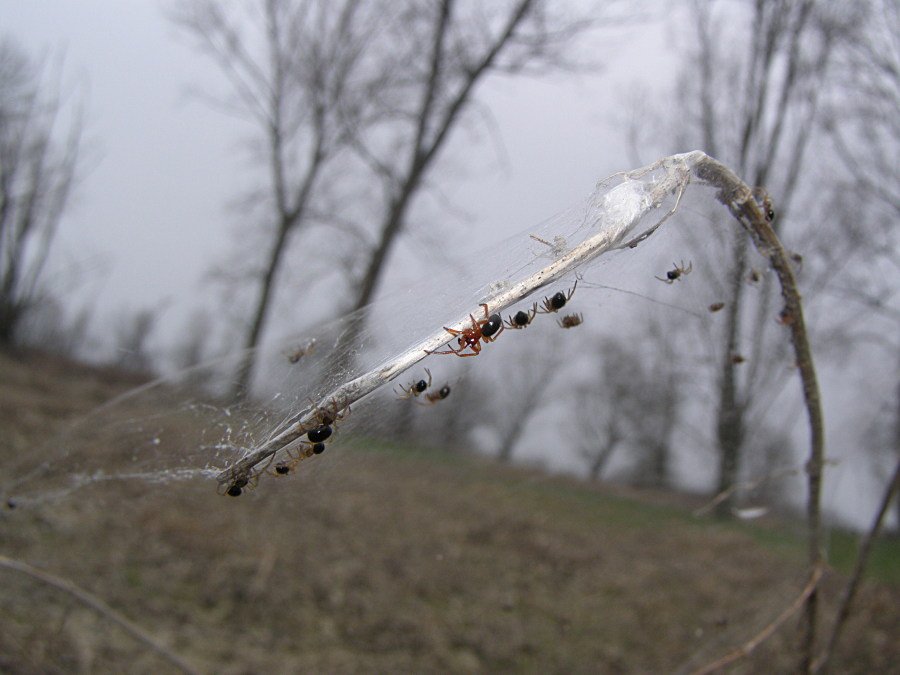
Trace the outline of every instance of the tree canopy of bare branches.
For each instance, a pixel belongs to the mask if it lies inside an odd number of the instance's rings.
[[[461,0],[382,2],[351,0],[325,3],[308,0],[256,0],[242,5],[214,0],[184,0],[172,16],[214,60],[228,80],[230,92],[226,107],[252,123],[261,161],[268,167],[269,180],[259,197],[265,204],[268,253],[253,278],[259,289],[244,342],[249,355],[238,378],[238,391],[247,389],[253,370],[252,350],[260,340],[290,240],[313,223],[341,221],[342,232],[351,231],[356,239],[335,244],[324,256],[338,260],[342,246],[359,246],[359,240],[369,238],[369,248],[354,257],[359,276],[349,282],[355,289],[354,310],[371,302],[390,254],[407,221],[410,208],[447,143],[473,103],[477,87],[489,74],[540,74],[569,66],[573,41],[598,21],[587,11],[573,18],[548,0],[515,0],[486,4]],[[343,218],[321,200],[328,194],[366,194],[353,216]],[[374,221],[376,231],[360,237]]]
[[[211,0],[191,0],[179,4],[172,18],[195,39],[199,48],[214,60],[228,80],[231,95],[221,102],[227,111],[247,119],[252,126],[259,157],[269,176],[261,191],[270,246],[255,276],[259,287],[243,342],[248,354],[238,373],[236,393],[242,395],[249,385],[253,368],[253,349],[259,343],[291,238],[314,219],[315,195],[330,168],[346,148],[349,128],[358,134],[364,125],[381,74],[371,77],[367,53],[377,28],[381,3],[367,3],[354,0],[332,3],[297,0],[268,0],[242,5]]]
[[[807,0],[796,2],[781,0],[740,4],[692,0],[689,4],[694,38],[690,42],[690,54],[679,82],[687,123],[678,121],[679,142],[693,147],[697,145],[734,167],[750,184],[764,186],[775,202],[774,228],[780,233],[795,233],[803,218],[792,218],[796,203],[814,189],[809,171],[826,93],[833,84],[834,53],[846,38],[856,10],[852,4]],[[717,406],[714,434],[719,456],[717,493],[737,483],[756,410],[781,389],[788,380],[771,355],[784,347],[784,330],[776,324],[780,307],[768,278],[750,292],[747,280],[752,274],[748,238],[741,233],[730,233],[722,242],[715,266],[724,304],[722,328],[715,339],[719,346],[714,372]],[[730,499],[720,503],[720,515],[730,514]],[[734,51],[735,44],[745,45],[743,53]]]
[[[14,344],[23,319],[40,299],[42,274],[56,233],[74,185],[78,165],[82,123],[77,115],[69,119],[68,129],[63,128],[61,92],[49,80],[48,68],[31,59],[13,40],[5,39],[0,43],[0,344]]]

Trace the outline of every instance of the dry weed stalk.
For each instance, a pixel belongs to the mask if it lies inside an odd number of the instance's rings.
[[[824,571],[823,567],[817,567],[813,572],[805,587],[790,605],[781,612],[778,617],[751,639],[741,646],[717,660],[692,673],[692,675],[707,675],[737,660],[748,656],[763,642],[769,638],[792,616],[799,611],[802,606],[815,591]]]
[[[867,564],[873,545],[879,534],[890,503],[900,490],[900,459],[899,457],[893,475],[883,496],[882,501],[869,530],[860,546],[854,568],[840,601],[834,624],[826,645],[822,652],[813,662],[812,670],[815,674],[824,672],[836,646],[850,612],[851,607]]]
[[[136,624],[120,614],[99,598],[71,582],[34,567],[26,563],[0,555],[0,566],[26,575],[72,596],[85,605],[89,607],[119,626],[136,639],[160,655],[183,672],[189,675],[199,675],[198,672]]]
[[[800,296],[789,257],[780,242],[762,206],[753,193],[731,170],[707,156],[695,169],[697,176],[705,182],[719,189],[718,199],[728,207],[732,214],[749,234],[757,249],[768,261],[778,278],[784,303],[781,317],[791,317],[783,323],[789,327],[797,365],[800,374],[810,431],[810,449],[805,469],[807,474],[807,506],[808,560],[811,576],[824,565],[825,559],[822,544],[821,493],[824,464],[824,422],[816,373],[807,334]],[[818,592],[814,585],[805,601],[805,626],[799,671],[809,673],[812,668],[817,626]]]

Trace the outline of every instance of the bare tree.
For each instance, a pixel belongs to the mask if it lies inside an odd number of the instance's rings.
[[[159,315],[158,310],[148,309],[142,309],[133,313],[127,312],[120,315],[118,322],[114,329],[116,356],[114,362],[115,366],[123,370],[141,375],[148,376],[154,372],[153,359],[148,350],[147,341],[153,331]]]
[[[781,231],[791,223],[791,210],[801,191],[815,189],[803,181],[814,131],[821,114],[821,102],[831,74],[832,56],[852,19],[853,7],[814,0],[761,0],[746,8],[726,3],[691,0],[694,29],[693,54],[679,83],[689,123],[679,121],[681,142],[694,147],[699,143],[704,150],[735,167],[748,183],[766,187],[775,200],[775,228]],[[715,382],[717,402],[715,434],[719,455],[717,492],[721,493],[737,482],[755,403],[763,390],[769,395],[788,380],[772,366],[773,345],[784,340],[773,320],[779,316],[775,296],[766,279],[752,296],[747,293],[749,239],[742,233],[731,232],[722,243],[720,281],[724,290],[723,330],[719,333]],[[729,31],[737,31],[748,50],[739,56],[734,51],[736,35]],[[719,503],[720,516],[731,512],[730,498]]]
[[[677,421],[678,402],[674,366],[669,349],[656,350],[656,359],[648,359],[616,339],[600,341],[598,348],[601,364],[597,376],[590,385],[582,384],[575,391],[576,428],[580,453],[587,463],[590,479],[598,481],[616,450],[626,449],[634,455],[633,470],[634,482],[651,487],[664,487],[669,480],[670,446],[671,436]]]
[[[476,87],[491,75],[543,74],[575,66],[571,55],[576,39],[600,23],[603,17],[595,7],[573,17],[549,0],[511,0],[489,3],[442,0],[428,3],[406,0],[386,30],[391,46],[390,62],[403,71],[386,94],[390,99],[392,113],[383,117],[376,134],[355,135],[355,148],[380,182],[381,190],[377,241],[368,254],[352,306],[353,310],[362,310],[374,296],[392,250],[408,222],[410,210],[454,132],[467,119],[476,99]],[[367,316],[359,311],[344,338],[349,345],[358,341]],[[613,1],[603,7],[612,16]]]
[[[864,344],[880,351],[882,355],[876,358],[879,370],[892,363],[894,372],[900,374],[900,307],[895,280],[900,268],[900,235],[897,226],[900,209],[900,121],[897,114],[900,107],[900,4],[891,0],[870,3],[852,38],[838,56],[838,73],[844,94],[833,98],[826,107],[825,125],[834,148],[846,171],[837,181],[828,207],[842,226],[834,233],[839,242],[838,253],[826,262],[822,282],[830,294],[852,309],[853,317],[836,328],[847,344]],[[884,405],[876,405],[877,415],[864,440],[876,451],[892,455],[900,454],[900,384],[889,394],[894,400]],[[900,500],[896,501],[897,528],[900,533]]]
[[[199,47],[215,61],[228,80],[233,96],[226,104],[228,110],[248,119],[254,127],[263,164],[267,167],[268,180],[263,197],[269,242],[264,262],[255,274],[258,290],[244,340],[247,355],[239,368],[235,395],[244,396],[252,378],[256,347],[261,339],[284,260],[292,238],[313,221],[316,195],[329,170],[346,147],[348,127],[361,134],[365,128],[368,105],[375,100],[382,73],[370,70],[365,56],[384,5],[353,0],[326,3],[313,0],[259,0],[249,4],[243,14],[236,3],[213,0],[188,0],[180,4],[172,18],[195,38]]]
[[[384,2],[291,0],[254,0],[242,16],[233,4],[218,0],[183,0],[173,16],[215,60],[229,80],[234,97],[229,108],[250,120],[257,130],[270,178],[265,193],[271,241],[268,256],[256,275],[259,293],[244,345],[249,351],[238,378],[238,392],[246,390],[252,374],[253,348],[258,344],[290,239],[328,210],[317,203],[328,190],[340,193],[339,185],[355,182],[378,189],[359,217],[331,218],[356,234],[365,229],[358,224],[379,213],[375,242],[368,254],[353,261],[360,273],[353,310],[370,303],[390,253],[407,220],[408,212],[444,147],[473,104],[476,86],[492,73],[537,74],[565,67],[573,40],[596,22],[596,14],[586,10],[573,20],[548,0],[513,0],[487,4],[452,0]],[[328,172],[350,143],[356,160],[368,168],[366,178],[360,179],[355,169]],[[361,315],[344,337],[348,343],[356,342],[365,318]],[[340,259],[340,251],[327,252],[329,259]]]
[[[625,436],[624,419],[618,415],[618,409],[608,405],[611,401],[619,403],[613,394],[615,387],[581,387],[575,391],[575,428],[578,436],[577,447],[579,454],[586,462],[589,480],[600,481],[611,458]]]
[[[506,393],[502,398],[493,402],[504,407],[492,415],[500,435],[496,457],[502,462],[510,461],[527,428],[528,423],[550,388],[562,364],[562,354],[556,343],[551,340],[530,339],[520,343],[520,347],[511,354],[512,358],[506,360],[507,366],[503,371],[503,388]]]
[[[856,24],[857,30],[840,55],[839,75],[844,92],[852,95],[835,98],[826,109],[825,123],[835,148],[852,176],[852,187],[887,207],[895,218],[900,214],[900,168],[895,150],[900,142],[900,122],[897,115],[900,104],[900,6],[895,0],[875,0]]]
[[[0,345],[16,344],[18,330],[26,314],[40,302],[40,282],[57,229],[67,206],[76,176],[81,136],[81,120],[77,113],[68,116],[68,128],[63,128],[64,109],[59,88],[47,81],[48,71],[43,65],[31,59],[9,38],[0,41]]]
[[[744,18],[739,4],[693,1],[697,51],[682,84],[695,126],[683,125],[692,148],[699,139],[706,151],[733,165],[748,183],[765,187],[775,200],[774,227],[780,236],[813,234],[797,232],[803,218],[794,217],[793,209],[804,197],[811,203],[821,202],[821,178],[814,173],[810,150],[821,138],[822,108],[830,87],[840,86],[834,77],[835,55],[853,35],[853,29],[866,5],[825,0],[756,0]],[[749,240],[741,234],[727,242],[722,254],[722,277],[726,285],[724,327],[719,333],[718,366],[715,381],[717,404],[715,433],[719,454],[718,494],[728,494],[716,507],[720,516],[731,513],[732,487],[737,484],[743,454],[750,442],[754,411],[763,410],[786,380],[772,357],[784,344],[784,337],[774,332],[776,321],[793,328],[803,318],[792,311],[787,300],[778,313],[777,298],[765,281],[759,293],[747,294]],[[818,622],[819,593],[813,580],[822,568],[822,524],[820,506],[823,469],[821,423],[811,425],[812,453],[806,465],[807,479],[806,510],[810,567],[809,593],[802,601],[804,616],[798,672],[811,672]],[[748,45],[747,53],[735,58],[735,41]],[[739,34],[733,34],[735,16],[742,17]],[[808,402],[814,398],[808,388],[803,391]],[[818,231],[814,239],[824,239]]]
[[[408,63],[408,71],[393,93],[399,109],[396,115],[385,120],[390,141],[377,147],[366,138],[357,137],[357,147],[383,183],[384,203],[377,244],[372,251],[358,289],[354,310],[365,306],[372,298],[392,247],[403,228],[412,202],[453,131],[463,120],[474,99],[476,86],[492,73],[515,74],[546,71],[565,66],[565,55],[574,38],[593,25],[586,16],[571,20],[554,13],[549,2],[542,0],[517,0],[501,3],[466,3],[455,0],[442,0],[433,3],[407,2],[390,29],[397,44],[403,45],[404,52],[397,55],[398,62]]]

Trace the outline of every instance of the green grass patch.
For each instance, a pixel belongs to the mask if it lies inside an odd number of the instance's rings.
[[[597,486],[566,477],[557,477],[525,468],[499,464],[480,457],[408,443],[357,436],[348,443],[355,451],[381,454],[397,460],[419,462],[427,465],[456,467],[470,480],[480,481],[494,489],[499,485],[503,486],[506,496],[517,503],[517,508],[564,513],[579,520],[584,524],[608,527],[648,529],[678,527],[686,527],[698,530],[737,532],[759,543],[767,549],[792,561],[802,561],[806,555],[804,524],[800,521],[768,522],[764,525],[741,521],[722,521],[706,517],[696,518],[688,508],[647,502],[634,498],[612,494]],[[900,587],[900,538],[881,538],[873,549],[866,570],[866,576]],[[862,534],[834,528],[828,534],[828,557],[830,564],[843,573],[851,573],[855,563]]]
[[[873,546],[865,572],[865,576],[874,578],[900,587],[900,538],[894,537],[881,537]],[[833,530],[829,533],[828,550],[829,561],[840,571],[846,573],[851,572],[856,562],[863,534],[841,530]]]

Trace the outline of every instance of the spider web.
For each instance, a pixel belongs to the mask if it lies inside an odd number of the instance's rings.
[[[451,349],[457,345],[443,326],[472,326],[468,317],[483,318],[482,301],[508,320],[519,310],[530,312],[558,292],[571,298],[560,312],[538,313],[524,331],[507,328],[474,359],[416,351],[408,372],[399,373],[349,407],[322,455],[313,455],[310,443],[294,441],[251,468],[248,487],[259,490],[271,481],[274,466],[287,461],[298,475],[317,475],[314,465],[327,464],[336,472],[345,460],[331,450],[352,445],[354,439],[388,438],[399,423],[436,418],[473,400],[475,391],[488,391],[501,407],[510,370],[530,368],[548,358],[556,359],[554,381],[576,383],[585,379],[585,369],[577,357],[605,334],[639,340],[628,327],[642,324],[637,318],[652,313],[671,325],[674,336],[686,322],[700,338],[699,351],[714,348],[711,334],[702,327],[714,319],[707,308],[721,298],[714,284],[700,282],[703,266],[713,260],[719,234],[704,209],[714,200],[711,189],[691,184],[682,196],[674,182],[660,193],[657,187],[674,173],[666,168],[607,179],[583,202],[486,249],[466,254],[453,269],[421,278],[414,286],[386,294],[366,310],[358,338],[348,343],[345,337],[361,316],[349,315],[257,350],[252,394],[240,403],[229,399],[234,375],[246,354],[239,353],[156,380],[107,404],[72,424],[49,444],[37,449],[6,473],[3,494],[18,507],[91,495],[101,500],[105,485],[133,482],[135,496],[179,488],[222,493],[229,486],[216,479],[253,451],[291,427],[321,401],[327,408],[329,391],[377,368],[438,332]],[[600,233],[616,244],[547,279],[535,289],[499,306],[492,301]],[[522,454],[557,467],[575,468],[581,460],[570,453],[547,459],[538,434],[528,433]],[[473,437],[467,447],[488,450],[492,439],[491,420],[474,416],[469,423]],[[426,377],[426,367],[433,384],[425,394],[400,400],[401,390]],[[670,223],[631,248],[622,244],[666,220],[676,204],[680,207]],[[559,320],[568,314],[578,326],[564,331]],[[673,281],[666,273],[679,268],[692,271]],[[554,413],[565,421],[569,403],[560,403]],[[687,227],[696,231],[688,239],[678,233]],[[446,401],[439,394],[444,386],[451,393]]]

